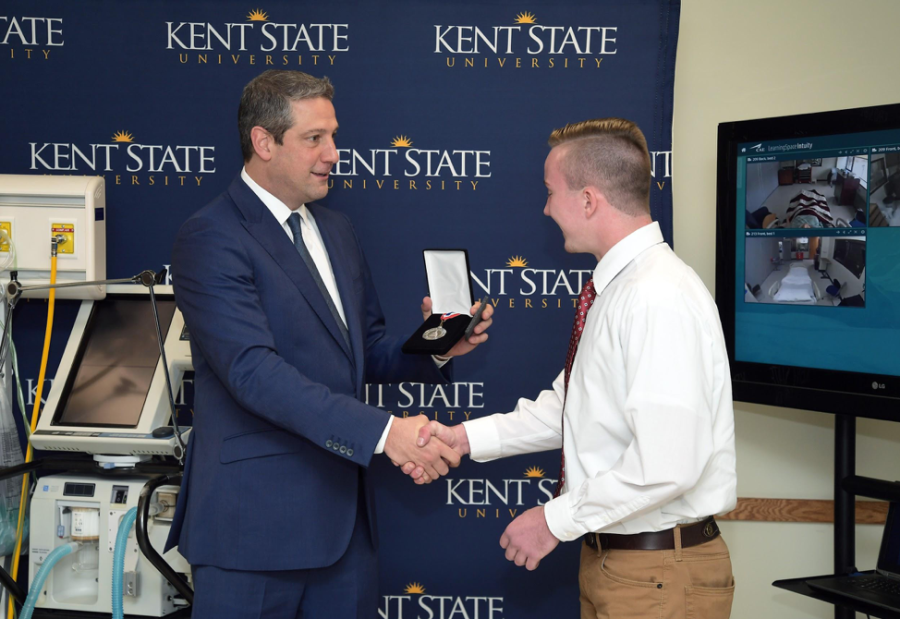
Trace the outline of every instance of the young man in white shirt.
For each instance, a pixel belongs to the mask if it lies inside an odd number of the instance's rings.
[[[509,560],[532,571],[562,541],[582,541],[580,574],[582,618],[609,617],[728,618],[735,589],[729,553],[712,516],[732,510],[736,503],[735,448],[730,374],[724,340],[715,304],[699,277],[672,252],[649,212],[650,160],[645,138],[635,123],[610,117],[571,124],[552,132],[544,173],[548,196],[544,211],[561,228],[568,253],[592,253],[599,262],[579,301],[566,368],[535,400],[520,399],[514,411],[467,422],[448,428],[434,421],[420,430],[420,446],[435,436],[477,462],[563,447],[558,497],[523,513],[509,525],[499,541]],[[407,463],[403,470],[422,481],[422,471]]]

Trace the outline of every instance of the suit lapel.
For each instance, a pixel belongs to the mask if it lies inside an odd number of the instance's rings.
[[[283,229],[262,202],[239,177],[232,184],[228,191],[235,203],[242,212],[245,218],[242,223],[249,234],[254,237],[288,276],[313,309],[327,330],[352,362],[353,355],[342,335],[317,285],[305,263]]]
[[[355,363],[358,368],[363,367],[363,343],[359,317],[360,308],[356,296],[350,274],[351,273],[347,259],[348,252],[343,250],[337,238],[336,232],[330,224],[331,218],[328,213],[323,213],[324,208],[313,203],[306,206],[312,213],[323,239],[326,250],[329,257],[341,300],[352,346]]]

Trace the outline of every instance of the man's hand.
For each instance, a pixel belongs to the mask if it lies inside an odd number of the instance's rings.
[[[519,566],[524,566],[530,571],[535,570],[542,559],[555,549],[559,541],[551,532],[545,520],[543,505],[528,510],[515,519],[506,529],[500,539],[500,546],[506,550],[505,557]]]
[[[457,342],[444,356],[451,357],[465,355],[473,350],[480,344],[488,340],[488,334],[484,332],[491,326],[492,322],[493,306],[489,304],[485,308],[482,314],[482,321],[475,327],[472,335]],[[422,302],[421,309],[423,316],[423,320],[427,320],[432,314],[432,301],[430,297],[425,297]],[[475,303],[470,310],[470,315],[474,315],[480,305],[480,301]]]
[[[419,428],[418,433],[417,446],[424,447],[430,444],[432,437],[434,437],[455,451],[460,457],[470,453],[470,449],[467,434],[463,423],[450,427],[444,425],[436,421],[431,421]],[[430,483],[430,477],[423,467],[408,461],[402,468],[403,473],[412,477],[417,484]]]
[[[395,464],[404,463],[410,463],[422,470],[421,477],[428,476],[420,482],[418,478],[415,483],[427,483],[449,473],[449,467],[458,467],[460,460],[459,454],[439,440],[433,441],[421,448],[416,444],[419,439],[418,430],[428,424],[428,418],[424,415],[409,418],[395,418],[391,426],[384,448],[384,452]]]

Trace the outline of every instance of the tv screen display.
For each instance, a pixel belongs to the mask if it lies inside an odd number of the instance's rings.
[[[736,400],[836,413],[900,420],[900,166],[900,104],[720,124],[718,144],[716,298],[728,344]]]

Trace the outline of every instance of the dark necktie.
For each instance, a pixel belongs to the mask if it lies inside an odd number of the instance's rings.
[[[293,235],[293,242],[298,252],[307,266],[325,301],[348,347],[351,347],[347,329],[321,276],[303,240],[301,218],[299,213],[294,212],[289,217],[287,221],[289,227]]]
[[[584,286],[579,297],[564,370],[564,394],[567,394],[568,386],[575,357],[585,324],[588,312],[592,306],[596,297],[596,291],[591,277]],[[559,496],[565,482],[565,458],[564,450],[561,454],[561,462],[558,482],[554,497]],[[564,397],[563,413],[561,427],[562,432],[564,421],[565,399]]]

